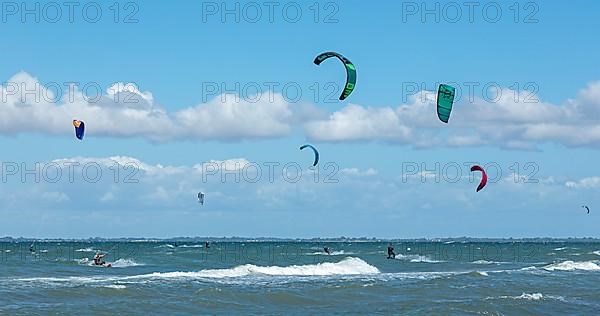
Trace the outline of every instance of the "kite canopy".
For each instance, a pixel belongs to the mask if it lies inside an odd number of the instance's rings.
[[[477,188],[477,192],[478,192],[483,189],[486,185],[487,181],[487,175],[483,168],[477,165],[471,167],[471,171],[480,171],[482,174],[482,178],[480,183]]]
[[[199,192],[198,195],[198,201],[202,206],[204,202],[204,194],[203,192]]]
[[[339,100],[343,100],[347,98],[351,94],[355,87],[356,81],[357,76],[355,66],[345,57],[335,52],[326,52],[317,56],[314,60],[315,65],[320,65],[323,61],[332,57],[338,58],[345,66],[347,73],[347,75],[345,87],[339,99]]]
[[[306,145],[302,145],[300,148],[300,150],[302,150],[308,147],[312,149],[314,153],[314,159],[313,166],[315,166],[318,164],[319,160],[319,153],[315,147],[311,145],[307,144]]]
[[[587,211],[587,214],[591,213],[590,212],[590,210],[588,206],[582,206],[583,209],[584,207]]]
[[[443,123],[448,123],[454,100],[455,94],[455,88],[451,86],[444,84],[440,84],[438,89],[437,100],[437,111],[438,117]]]
[[[83,121],[77,120],[73,120],[73,125],[75,128],[75,135],[77,139],[82,140],[84,136],[85,129],[85,125]]]

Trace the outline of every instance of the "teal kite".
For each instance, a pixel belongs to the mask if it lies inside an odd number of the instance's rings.
[[[302,150],[306,148],[311,148],[314,153],[314,159],[313,166],[315,166],[318,164],[319,160],[319,153],[315,147],[309,144],[305,144],[300,147],[300,150]]]
[[[326,52],[319,55],[313,60],[316,65],[320,65],[323,61],[332,57],[338,58],[345,66],[347,73],[347,75],[345,87],[339,99],[339,100],[343,100],[347,98],[351,94],[355,87],[357,74],[356,69],[352,62],[342,55],[335,52]]]
[[[440,84],[439,87],[437,97],[437,111],[438,117],[443,123],[448,123],[454,100],[455,96],[455,88],[451,86],[444,84]]]

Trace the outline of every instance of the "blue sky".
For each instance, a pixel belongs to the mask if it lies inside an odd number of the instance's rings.
[[[600,174],[594,169],[600,137],[596,122],[600,117],[600,45],[596,39],[598,3],[589,0],[577,6],[556,2],[481,2],[470,11],[467,4],[426,1],[373,4],[362,1],[280,2],[269,11],[269,2],[180,2],[176,5],[120,1],[117,6],[86,1],[73,9],[72,21],[64,3],[57,19],[49,2],[24,2],[33,13],[23,15],[22,8],[2,8],[0,77],[4,83],[0,103],[0,138],[3,181],[0,187],[0,235],[36,237],[217,236],[329,237],[342,236],[370,236],[394,238],[464,236],[493,237],[550,236],[599,236],[596,223]],[[67,166],[61,165],[62,177],[55,183],[23,174],[23,168],[51,168],[68,161],[101,167],[101,180],[92,184],[79,177],[69,182]],[[331,59],[316,67],[311,60],[323,51],[340,51],[357,66],[357,89],[343,102],[336,100],[345,79],[342,66]],[[462,92],[447,126],[436,119],[434,91],[438,82],[452,83]],[[207,167],[222,164],[238,170],[238,175],[253,174],[255,162],[264,173],[256,183],[208,174]],[[468,166],[472,161],[486,166],[494,181],[478,194]],[[315,184],[310,153],[297,150],[304,142],[316,145],[321,153],[320,178]],[[293,162],[302,167],[302,179],[294,184],[285,180],[283,166]],[[74,140],[71,119],[84,119],[87,129],[83,143]],[[124,183],[125,166],[135,166],[135,183]],[[269,162],[279,162],[273,182],[264,175]],[[199,190],[206,192],[206,204],[200,207],[194,197]],[[324,184],[323,174],[332,171],[337,182]],[[121,163],[118,181],[114,181],[114,163]],[[95,23],[92,7],[103,11]],[[581,211],[584,204],[593,208],[590,216]],[[454,176],[455,164],[461,166],[460,175]],[[73,91],[66,88],[70,82],[78,82]],[[94,100],[99,87],[103,97]],[[223,8],[233,12],[222,17]],[[499,167],[503,175],[493,176]]]

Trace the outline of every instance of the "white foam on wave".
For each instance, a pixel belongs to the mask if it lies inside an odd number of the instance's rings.
[[[400,260],[409,261],[415,263],[440,263],[444,261],[442,261],[434,260],[427,256],[419,255],[409,255],[397,254],[395,258],[395,259]]]
[[[499,298],[504,299],[526,300],[531,300],[529,301],[536,300],[542,300],[544,297],[542,293],[530,293],[532,294],[526,293],[522,293],[521,295],[517,296],[499,296]],[[493,299],[492,297],[488,297],[488,299]]]
[[[501,271],[474,271],[436,271],[414,272],[397,272],[391,273],[381,274],[381,278],[384,280],[395,279],[410,279],[427,280],[460,276],[488,277],[488,273],[497,272],[503,272]]]
[[[175,246],[170,244],[162,244],[164,245],[160,245],[154,248],[175,248]]]
[[[113,284],[111,285],[102,286],[105,288],[118,289],[124,289],[127,287],[124,285],[117,284]]]
[[[259,266],[247,264],[226,269],[208,269],[195,272],[176,272],[154,273],[145,276],[153,278],[229,278],[242,277],[254,275],[281,276],[321,276],[344,275],[355,275],[376,274],[381,273],[377,268],[358,258],[352,257],[348,257],[336,263],[328,262],[308,265],[276,266]]]
[[[543,298],[543,294],[541,293],[534,293],[530,294],[526,293],[521,293],[523,294],[515,298],[517,299],[534,300],[540,300]]]
[[[352,252],[344,252],[344,250],[339,250],[341,251],[333,251],[328,254],[322,251],[320,252],[306,253],[306,255],[326,255],[324,256],[331,255],[348,255],[355,254]]]
[[[358,258],[352,257],[348,257],[338,262],[329,262],[305,265],[279,266],[259,266],[248,264],[226,269],[209,269],[192,272],[158,272],[147,274],[127,276],[90,276],[82,277],[78,276],[66,277],[44,277],[11,279],[11,281],[22,283],[33,283],[42,284],[48,286],[73,286],[88,285],[124,289],[123,283],[143,283],[155,280],[165,280],[184,281],[200,279],[219,279],[236,278],[252,276],[271,276],[275,277],[282,276],[331,276],[382,275],[377,268]]]
[[[485,260],[477,260],[470,263],[475,264],[480,264],[484,265],[493,264],[497,262],[493,262]]]
[[[145,265],[143,264],[135,262],[133,259],[124,259],[120,258],[114,262],[107,262],[107,264],[110,263],[113,268],[122,268]],[[75,259],[79,264],[91,266],[97,267],[96,266],[93,261],[88,258],[85,257],[80,259]]]
[[[530,266],[526,267],[519,269],[519,271],[533,271],[538,270],[537,267],[533,266]]]
[[[100,250],[96,250],[91,248],[81,248],[74,251],[79,252],[97,252]]]
[[[596,250],[598,251],[594,251],[589,254],[592,254],[600,256],[600,250]]]
[[[568,260],[563,262],[551,264],[542,268],[548,271],[573,271],[577,270],[590,271],[600,271],[600,267],[597,263],[593,261],[589,261],[577,262]]]
[[[544,294],[538,292],[536,293],[524,293],[524,291],[521,295],[517,296],[499,296],[500,299],[526,300],[531,301],[537,301],[550,299],[555,300],[561,301],[565,301],[564,297],[560,296],[548,295],[542,295]],[[494,299],[493,297],[489,297],[486,299]]]
[[[112,267],[117,268],[123,268],[128,267],[139,266],[143,265],[143,264],[135,262],[133,259],[119,259],[114,262],[111,263]]]
[[[567,247],[561,247],[553,249],[555,251],[559,251],[567,249]]]

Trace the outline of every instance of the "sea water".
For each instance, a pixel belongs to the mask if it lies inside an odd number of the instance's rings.
[[[387,241],[308,242],[304,241],[215,241],[206,249],[204,242],[144,240],[132,242],[63,242],[35,242],[33,252],[29,251],[30,242],[0,242],[0,314],[15,315],[56,314],[73,315],[90,314],[107,315],[259,314],[279,314],[294,315],[343,313],[360,314],[584,314],[600,314],[600,242],[566,241],[535,242],[517,241],[485,242],[463,241],[393,241],[397,258],[387,259]],[[104,258],[113,268],[94,266],[92,258],[97,251],[108,254]],[[330,247],[330,255],[322,251],[325,246]]]

